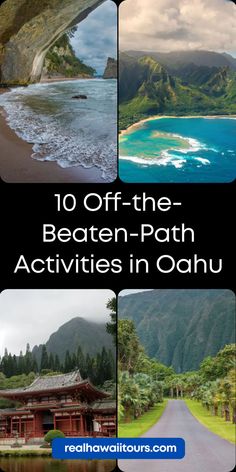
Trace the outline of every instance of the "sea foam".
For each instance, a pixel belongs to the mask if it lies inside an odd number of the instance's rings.
[[[0,96],[0,105],[4,107],[9,125],[16,133],[20,137],[33,145],[33,152],[32,157],[37,160],[48,161],[54,161],[63,168],[81,165],[86,168],[97,167],[101,169],[102,177],[108,181],[112,181],[116,178],[117,168],[116,99],[116,81],[107,81],[100,79],[71,81],[46,84],[37,84],[32,86],[15,88],[9,92]],[[78,91],[87,95],[88,100],[71,100]]]

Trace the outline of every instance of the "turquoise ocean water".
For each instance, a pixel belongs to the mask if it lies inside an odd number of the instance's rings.
[[[172,118],[164,117],[144,122],[138,127],[131,130],[120,137],[119,164],[119,174],[121,179],[126,182],[158,182],[162,183],[179,182],[230,182],[236,178],[236,119],[225,117],[217,118]]]

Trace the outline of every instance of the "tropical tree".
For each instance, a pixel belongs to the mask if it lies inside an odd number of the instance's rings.
[[[127,371],[130,373],[134,373],[136,369],[138,362],[140,352],[144,350],[143,349],[140,344],[135,328],[133,321],[129,320],[123,319],[118,321],[118,357],[121,370]]]
[[[110,317],[111,321],[106,324],[106,329],[108,333],[112,335],[114,344],[115,344],[116,347],[117,333],[117,305],[116,298],[114,297],[110,299],[109,299],[106,305],[106,308],[110,310]]]

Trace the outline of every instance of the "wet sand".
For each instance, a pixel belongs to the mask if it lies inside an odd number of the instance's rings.
[[[90,169],[86,169],[81,166],[72,167],[63,169],[54,162],[38,161],[31,157],[33,151],[31,145],[19,138],[11,128],[7,124],[4,116],[4,112],[0,110],[0,176],[5,182],[12,183],[99,183],[107,183],[102,177],[102,171],[95,167]]]

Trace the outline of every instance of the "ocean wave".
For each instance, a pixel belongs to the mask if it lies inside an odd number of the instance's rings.
[[[191,138],[176,134],[172,134],[172,136],[180,139],[185,141],[189,144],[189,148],[179,148],[178,151],[184,154],[188,154],[189,152],[194,153],[192,152],[196,152],[202,149],[206,149],[206,148],[205,144],[201,143],[201,142],[194,138]],[[170,151],[174,148],[170,148],[169,151]]]
[[[143,165],[146,167],[150,165],[161,165],[160,160],[161,159],[154,159],[156,158],[149,159],[144,157],[132,156],[122,156],[122,155],[118,157],[122,160],[124,160],[131,161],[135,163]]]
[[[143,157],[133,156],[120,156],[120,159],[135,162],[133,163],[139,164],[146,167],[155,165],[162,166],[166,166],[169,164],[171,164],[177,168],[181,168],[186,163],[186,159],[182,159],[176,156],[170,155],[166,152],[168,151],[163,151],[161,157],[157,158],[151,158],[151,159]]]
[[[167,150],[160,151],[159,155],[154,157],[130,156],[120,156],[121,159],[125,160],[129,160],[138,164],[145,165],[145,166],[149,165],[153,165],[164,166],[171,165],[178,169],[182,168],[187,162],[189,160],[187,154],[191,152],[192,153],[196,152],[202,149],[205,149],[205,145],[201,143],[196,139],[182,136],[178,134],[174,133],[168,133],[168,136],[174,137],[188,142],[190,148],[179,148],[177,149],[172,147],[165,149]],[[181,154],[185,156],[184,159]],[[178,154],[175,153],[178,152]]]
[[[204,165],[210,164],[210,161],[208,159],[199,157],[195,157],[194,159],[200,162]]]
[[[101,84],[102,79],[92,81],[84,81],[84,85],[79,80],[79,90],[84,86],[89,87],[89,100],[83,101],[87,103],[69,100],[76,92],[78,86],[74,81],[62,83],[39,84],[27,87],[20,87],[0,96],[0,104],[5,110],[7,114],[7,122],[20,138],[33,145],[32,159],[44,161],[54,161],[63,168],[81,165],[85,168],[97,167],[101,170],[103,178],[108,181],[112,181],[116,178],[117,168],[116,115],[116,108],[115,104],[116,86]],[[107,109],[112,104],[114,105],[112,110]],[[49,107],[46,113],[44,106]],[[98,104],[97,108],[94,104],[95,100]],[[99,91],[96,88],[99,81]]]

